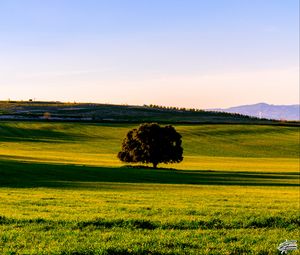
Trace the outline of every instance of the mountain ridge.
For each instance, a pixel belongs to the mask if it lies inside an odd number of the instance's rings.
[[[212,111],[232,113],[240,114],[249,116],[253,117],[271,119],[277,120],[298,121],[300,120],[300,104],[284,105],[279,105],[269,104],[262,102],[263,103],[250,104],[237,106],[226,108],[221,108],[207,109],[208,111]]]

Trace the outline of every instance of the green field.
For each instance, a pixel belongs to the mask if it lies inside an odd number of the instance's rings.
[[[132,124],[104,124],[25,122],[0,122],[0,254],[262,254],[276,254],[276,247],[286,239],[295,239],[299,241],[300,234],[299,169],[299,127],[260,125],[188,125],[180,124],[174,126],[183,136],[184,160],[181,164],[167,165],[159,165],[160,169],[155,169],[139,166],[126,166],[118,161],[116,155],[120,148],[122,140],[128,130],[136,126]],[[298,250],[290,254],[300,254]]]

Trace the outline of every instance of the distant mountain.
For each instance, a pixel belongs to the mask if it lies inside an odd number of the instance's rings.
[[[210,110],[222,112],[232,113],[236,113],[255,117],[262,118],[280,120],[295,120],[299,121],[300,119],[300,106],[299,104],[293,105],[271,105],[264,103],[257,103],[259,104],[237,106],[225,109],[208,109]]]

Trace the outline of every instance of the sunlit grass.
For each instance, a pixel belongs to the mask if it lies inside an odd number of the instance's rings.
[[[262,171],[273,171],[294,172],[298,170],[299,158],[299,127],[288,127],[245,125],[177,125],[177,129],[183,136],[184,159],[183,163],[172,165],[161,165],[165,167],[174,167],[178,169],[233,170]],[[121,124],[102,124],[97,125],[93,124],[27,123],[6,122],[0,124],[0,155],[17,157],[21,160],[30,160],[40,162],[70,163],[103,166],[117,166],[121,165],[116,155],[120,148],[122,140],[126,134],[135,125]]]
[[[90,189],[87,183],[83,189],[50,189],[46,188],[28,189],[22,189],[2,188],[0,195],[0,216],[0,240],[2,240],[2,254],[9,254],[14,251],[24,254],[60,254],[71,254],[76,251],[80,254],[146,254],[150,253],[161,254],[276,254],[276,248],[278,244],[286,239],[299,239],[299,189],[295,188],[211,186],[134,184],[128,184],[98,183],[97,189]]]
[[[299,185],[299,127],[289,127],[230,125],[176,125],[177,130],[183,135],[184,161],[179,164],[158,166],[177,169],[126,168],[117,160],[116,155],[120,148],[121,142],[127,131],[136,125],[131,125],[52,123],[31,123],[5,122],[0,124],[0,254],[177,254],[277,254],[276,247],[286,239],[299,239],[300,218]],[[298,250],[291,254],[300,254]]]

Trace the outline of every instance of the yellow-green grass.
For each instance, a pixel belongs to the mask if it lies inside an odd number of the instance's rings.
[[[0,242],[0,254],[7,254],[276,254],[276,247],[286,239],[299,239],[299,189],[283,187],[211,186],[180,185],[101,183],[92,183],[93,189],[87,183],[82,186],[78,183],[76,188],[30,188],[20,189],[2,188],[0,194]]]
[[[160,165],[164,167],[172,167],[177,169],[169,169],[133,168],[123,167],[116,157],[122,140],[128,130],[135,125],[92,124],[11,122],[1,122],[0,127],[0,254],[185,254],[277,254],[277,246],[286,239],[300,239],[299,195],[299,127],[243,125],[177,125],[176,129],[183,135],[184,162],[174,165]],[[292,254],[300,254],[298,250]]]
[[[299,161],[299,127],[291,127],[246,125],[177,125],[177,130],[183,135],[184,159],[182,163],[174,165],[177,169],[231,170],[264,171],[297,172]],[[27,123],[5,122],[0,124],[0,155],[17,157],[21,160],[28,160],[44,162],[69,163],[102,166],[122,166],[121,162],[117,159],[116,155],[120,148],[121,142],[127,131],[136,126],[127,124],[106,124],[98,125],[94,124],[48,123]]]

